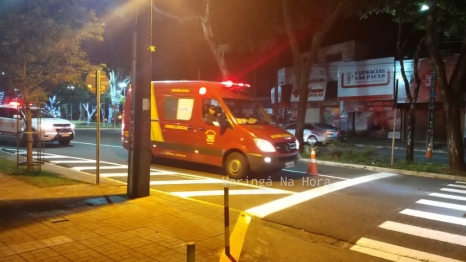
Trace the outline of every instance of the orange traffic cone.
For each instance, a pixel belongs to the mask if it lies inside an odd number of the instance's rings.
[[[432,148],[431,144],[429,142],[428,147],[426,153],[426,158],[431,158],[433,157]]]
[[[308,167],[307,174],[309,176],[314,176],[318,175],[318,173],[316,161],[316,154],[314,149],[312,146],[312,150],[310,156],[310,162]]]

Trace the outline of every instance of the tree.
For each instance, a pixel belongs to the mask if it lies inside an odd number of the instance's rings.
[[[188,22],[198,22],[201,28],[202,35],[214,57],[223,79],[230,79],[231,75],[227,62],[226,55],[234,51],[243,52],[260,52],[273,46],[276,42],[276,34],[279,30],[275,27],[278,23],[277,18],[281,24],[282,18],[278,16],[277,4],[281,0],[257,0],[253,1],[247,0],[228,1],[210,0],[203,0],[199,2],[187,1],[183,4],[184,10],[187,6],[193,8],[195,14],[183,15],[178,15],[163,8],[158,5],[153,5],[153,10],[164,17],[167,17],[188,25]]]
[[[397,52],[397,59],[399,60],[400,68],[405,89],[404,91],[406,95],[409,105],[408,121],[407,128],[407,144],[405,160],[411,163],[414,159],[414,138],[416,122],[416,106],[419,90],[421,83],[418,72],[419,60],[421,52],[424,48],[425,41],[425,37],[421,37],[419,40],[413,56],[413,64],[412,66],[415,85],[414,89],[411,93],[410,83],[406,74],[404,58],[405,47],[412,34],[417,29],[416,27],[406,35],[403,30],[404,29],[403,25],[409,23],[419,23],[419,5],[411,2],[400,2],[396,1],[395,5],[395,16],[398,23],[398,32],[396,48]]]
[[[112,123],[113,114],[115,114],[115,119],[114,123],[116,123],[116,116],[118,115],[121,101],[122,99],[122,94],[121,89],[125,89],[128,85],[130,82],[130,77],[123,78],[121,71],[115,72],[115,70],[111,70],[109,74],[109,89],[108,91],[110,95],[110,103],[108,109],[108,123]],[[120,84],[122,84],[122,87],[120,87]]]
[[[289,40],[293,58],[293,64],[295,84],[299,91],[299,96],[297,117],[296,130],[296,137],[298,141],[303,141],[303,136],[305,117],[307,106],[309,78],[312,68],[313,63],[315,63],[318,51],[324,38],[330,30],[336,20],[345,10],[350,1],[320,1],[300,0],[296,1],[287,0],[283,0],[283,14],[285,22],[286,30]],[[306,59],[302,59],[301,52],[295,31],[303,24],[307,25],[313,21],[313,33],[312,42],[309,53]],[[300,150],[304,150],[304,144],[300,142]]]
[[[16,1],[1,1],[0,6],[0,44],[0,68],[5,74],[9,87],[18,89],[22,96],[26,116],[27,166],[28,171],[33,168],[32,148],[33,142],[30,104],[44,102],[47,97],[44,91],[44,86],[49,83],[57,83],[62,82],[75,83],[82,82],[82,75],[94,68],[86,58],[86,54],[81,48],[81,43],[85,41],[102,41],[103,25],[99,23],[95,13],[89,7],[90,0],[65,1],[43,0],[30,1],[18,0]]]
[[[431,62],[435,70],[441,99],[446,122],[446,127],[449,161],[449,166],[452,171],[466,171],[466,166],[464,156],[464,149],[461,122],[461,115],[460,110],[464,105],[464,84],[466,80],[466,30],[465,26],[466,18],[466,7],[462,2],[453,0],[439,0],[430,2],[425,24],[426,36],[426,47]],[[438,34],[443,34],[449,36],[458,36],[462,38],[462,41],[457,61],[450,79],[448,79],[443,58],[439,47]]]

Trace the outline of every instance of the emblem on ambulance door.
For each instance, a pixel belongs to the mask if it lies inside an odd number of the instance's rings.
[[[214,144],[215,142],[215,140],[216,132],[212,130],[208,130],[205,132],[206,136],[206,143],[209,144]]]

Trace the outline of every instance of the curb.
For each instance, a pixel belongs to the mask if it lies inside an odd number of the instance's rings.
[[[354,144],[354,146],[359,147],[369,147],[381,149],[390,149],[393,147],[389,146],[376,146],[360,144]],[[431,151],[434,153],[436,153],[447,154],[448,152],[444,150],[435,149]],[[397,150],[406,150],[406,147],[400,147],[395,146],[394,149]],[[427,150],[419,149],[414,149],[415,152],[424,152]]]
[[[378,172],[387,172],[394,173],[402,175],[422,177],[438,179],[461,181],[466,182],[466,177],[460,176],[449,175],[436,173],[423,172],[403,170],[401,169],[387,168],[371,166],[344,163],[334,162],[328,161],[316,160],[317,164],[328,165],[326,166],[344,167],[356,169],[366,170]],[[298,161],[305,162],[311,162],[307,159],[301,159]]]

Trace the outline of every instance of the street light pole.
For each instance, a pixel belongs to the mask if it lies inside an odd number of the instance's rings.
[[[133,39],[135,46],[135,55],[133,63],[133,73],[135,86],[132,90],[132,107],[130,129],[131,144],[129,154],[128,181],[127,193],[130,198],[136,198],[145,197],[150,195],[150,166],[152,157],[150,147],[150,95],[152,68],[152,55],[151,51],[152,41],[152,0],[136,0],[137,6],[135,30],[138,37]]]

